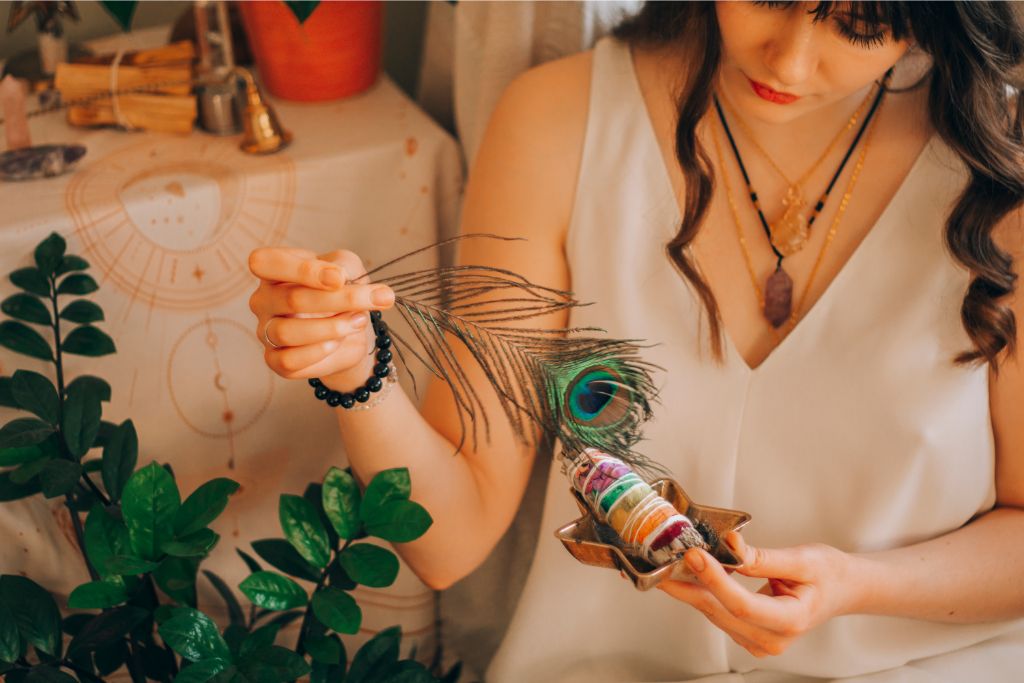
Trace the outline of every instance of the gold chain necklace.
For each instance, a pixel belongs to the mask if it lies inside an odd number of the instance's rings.
[[[809,218],[804,212],[807,203],[804,198],[802,186],[832,152],[844,135],[856,125],[874,92],[873,86],[862,102],[815,162],[796,181],[792,180],[777,164],[758,141],[743,119],[737,114],[724,94],[720,98],[731,118],[735,120],[756,149],[787,184],[788,188],[782,201],[785,208],[782,216],[771,225],[771,239],[776,248],[786,257],[801,250],[806,244],[809,238],[810,227],[824,203],[824,194],[817,202]]]
[[[789,332],[796,324],[799,314],[802,310],[827,251],[836,236],[841,219],[844,214],[864,163],[877,122],[876,120],[867,132],[862,149],[858,157],[838,208],[800,297],[784,326]],[[711,135],[718,163],[719,175],[722,179],[738,239],[752,284],[757,295],[760,309],[765,308],[765,296],[759,282],[742,228],[739,212],[733,196],[731,183],[725,169],[721,145],[717,135],[712,130]],[[781,330],[769,325],[777,343],[781,342],[784,335]],[[719,125],[725,135],[724,128]]]

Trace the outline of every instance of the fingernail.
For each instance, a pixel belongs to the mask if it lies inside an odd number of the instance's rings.
[[[324,286],[335,287],[341,285],[343,281],[340,271],[336,268],[326,268],[320,272],[320,281]]]
[[[358,313],[353,316],[351,320],[352,326],[356,329],[361,329],[365,327],[368,323],[369,317],[364,313]]]
[[[733,553],[738,555],[740,551],[739,543],[735,535],[731,533],[725,536],[724,540],[727,546]]]
[[[685,558],[687,565],[693,572],[698,573],[704,570],[705,566],[705,561],[702,552],[699,550],[692,550],[686,553]]]
[[[394,292],[388,287],[383,285],[373,288],[371,291],[371,303],[376,306],[386,306],[391,305],[394,301]]]

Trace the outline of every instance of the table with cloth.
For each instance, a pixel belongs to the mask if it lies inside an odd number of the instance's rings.
[[[234,548],[251,552],[251,540],[283,537],[278,518],[278,496],[283,493],[301,494],[309,482],[319,482],[330,466],[346,464],[333,411],[314,397],[306,381],[285,381],[266,368],[248,300],[257,283],[246,267],[249,253],[259,246],[294,245],[322,252],[344,247],[361,255],[369,267],[455,233],[463,176],[456,143],[383,75],[374,86],[360,95],[330,103],[292,104],[271,100],[284,126],[296,134],[291,147],[271,156],[249,156],[238,150],[239,136],[217,137],[197,131],[185,136],[68,127],[60,113],[30,119],[34,144],[81,143],[89,149],[73,173],[49,179],[0,184],[0,299],[18,291],[5,274],[32,263],[33,248],[53,230],[66,237],[69,252],[86,258],[101,289],[90,297],[104,309],[107,319],[98,325],[114,339],[118,353],[100,358],[64,356],[67,377],[90,374],[105,378],[113,388],[112,401],[104,406],[104,419],[117,424],[130,417],[139,433],[139,468],[153,461],[172,465],[183,497],[212,477],[230,477],[242,485],[213,527],[222,540],[200,568],[213,570],[234,588],[249,573]],[[62,502],[37,497],[0,504],[0,573],[24,573],[62,597],[87,579]],[[418,659],[429,660],[436,641],[435,595],[403,564],[394,586],[383,589],[356,588],[353,594],[364,612],[361,633],[345,640],[349,653],[379,630],[397,624],[403,628],[403,652],[416,648]],[[0,375],[24,368],[53,376],[53,366],[0,348]],[[226,624],[226,608],[201,573],[198,582],[200,608]],[[410,269],[433,266],[438,256],[429,250],[408,264]],[[0,424],[23,414],[0,407]],[[415,367],[421,390],[427,373]]]

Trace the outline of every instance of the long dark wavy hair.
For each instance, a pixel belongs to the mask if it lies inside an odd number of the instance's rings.
[[[1017,278],[1012,258],[995,244],[991,233],[1000,220],[1024,202],[1024,103],[1020,69],[1024,54],[1024,28],[1013,2],[955,1],[951,2],[856,2],[846,4],[855,14],[856,31],[868,34],[888,29],[896,40],[911,36],[930,57],[933,65],[917,86],[929,88],[928,104],[931,123],[947,145],[957,153],[969,169],[970,179],[947,219],[944,238],[953,257],[970,271],[971,280],[961,308],[962,323],[975,347],[959,354],[954,361],[961,364],[987,363],[997,371],[999,355],[1015,353],[1016,321],[1013,312],[999,301],[1014,290]],[[646,2],[639,13],[623,20],[611,33],[620,40],[640,46],[683,45],[687,51],[689,68],[679,94],[675,149],[686,183],[685,208],[679,232],[666,246],[668,255],[701,298],[709,317],[712,349],[717,358],[722,359],[722,325],[715,297],[683,249],[696,237],[707,211],[715,185],[709,156],[696,137],[697,125],[710,106],[723,48],[713,2]],[[839,3],[822,1],[808,9],[816,22],[827,18]],[[771,6],[790,6],[793,2],[772,2]]]

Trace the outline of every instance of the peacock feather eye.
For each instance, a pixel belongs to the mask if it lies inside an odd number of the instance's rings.
[[[567,409],[568,417],[578,424],[600,427],[613,425],[624,417],[629,411],[630,398],[628,389],[624,387],[622,377],[609,367],[598,367],[582,371],[570,384],[567,391]]]

